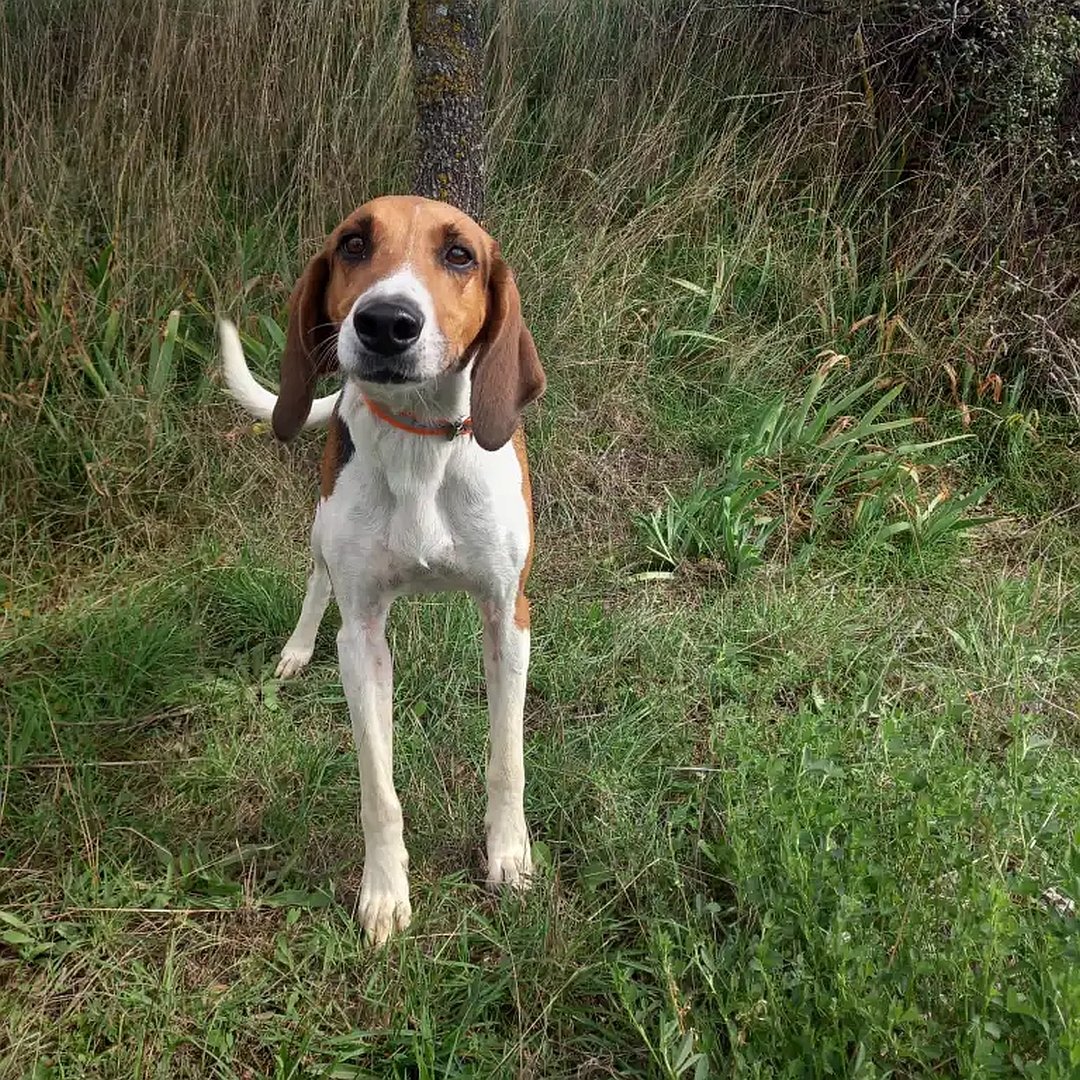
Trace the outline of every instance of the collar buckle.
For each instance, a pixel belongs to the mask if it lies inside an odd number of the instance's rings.
[[[418,436],[441,436],[448,441],[452,441],[460,436],[472,434],[472,419],[468,416],[456,420],[438,421],[430,423],[421,420],[410,413],[395,414],[385,410],[366,395],[362,395],[365,405],[372,414],[391,426]]]

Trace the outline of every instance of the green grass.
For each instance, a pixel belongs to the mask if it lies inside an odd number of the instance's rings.
[[[1074,755],[1077,597],[1060,592],[1060,565],[1011,581],[974,567],[959,581],[907,582],[836,563],[793,581],[771,571],[728,592],[646,584],[539,590],[528,715],[528,805],[542,871],[528,902],[487,897],[479,887],[485,719],[475,616],[463,600],[418,602],[396,609],[392,636],[397,662],[397,779],[408,821],[417,916],[408,934],[384,951],[364,950],[350,915],[361,868],[356,770],[329,641],[304,681],[278,687],[256,627],[286,628],[300,578],[242,563],[206,572],[200,587],[138,590],[103,610],[52,620],[48,629],[30,627],[5,657],[5,695],[22,717],[10,750],[6,805],[7,1070],[49,1075],[492,1075],[532,1069],[543,1075],[673,1075],[685,1031],[711,1070],[761,1076],[987,1074],[1070,1076],[1080,1049],[1077,929],[1052,898],[1077,895],[1080,768]]]
[[[256,368],[272,381],[288,290],[304,258],[355,201],[405,183],[411,112],[400,7],[385,3],[203,8],[109,0],[106,5],[0,5],[0,111],[7,170],[0,214],[0,1078],[632,1077],[1071,1078],[1080,1075],[1080,517],[1080,444],[1075,414],[1076,298],[1066,287],[1067,231],[1034,230],[1025,170],[1003,171],[985,147],[906,171],[896,163],[918,139],[878,97],[854,101],[844,59],[851,42],[828,18],[792,21],[787,10],[590,2],[580,15],[518,1],[489,12],[490,225],[515,268],[550,386],[528,418],[539,543],[532,581],[533,655],[526,712],[527,808],[538,876],[526,901],[482,890],[486,710],[477,614],[463,596],[402,600],[394,609],[396,780],[406,815],[415,921],[383,950],[365,948],[353,917],[363,863],[357,772],[328,613],[310,672],[285,685],[271,675],[301,602],[319,439],[282,447],[225,401],[216,371],[213,311],[237,317]]]

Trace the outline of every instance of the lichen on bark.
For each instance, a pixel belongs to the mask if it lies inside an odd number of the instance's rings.
[[[478,0],[409,0],[408,17],[415,73],[417,116],[417,139],[414,193],[452,203],[479,221],[483,218],[484,200],[483,90],[480,18]]]

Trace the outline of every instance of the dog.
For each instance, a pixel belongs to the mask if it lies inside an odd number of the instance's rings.
[[[450,205],[417,197],[386,196],[365,203],[339,224],[291,292],[278,395],[268,392],[250,374],[236,329],[224,319],[218,323],[225,381],[234,399],[254,416],[270,421],[279,440],[290,441],[302,428],[328,425],[311,540],[313,565],[297,626],[282,650],[277,676],[290,678],[307,666],[332,591],[343,619],[337,638],[340,672],[359,760],[365,859],[357,915],[369,939],[377,944],[409,924],[411,913],[402,813],[392,775],[392,669],[384,628],[390,604],[399,594],[464,589],[476,599],[481,613],[490,726],[486,821],[487,884],[525,888],[533,869],[524,810],[523,714],[530,649],[530,613],[525,588],[533,556],[532,499],[521,412],[544,392],[546,377],[523,317],[516,282],[495,241],[471,218]],[[315,380],[336,371],[345,378],[341,393],[314,400]]]

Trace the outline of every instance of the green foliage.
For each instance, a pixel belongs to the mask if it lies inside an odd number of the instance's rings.
[[[1012,152],[1039,161],[1041,171],[1061,170],[1075,179],[1080,166],[1075,136],[1061,120],[1077,107],[1076,88],[1070,82],[1080,41],[1080,16],[1071,5],[1060,0],[978,0],[960,5],[947,0],[914,3],[902,2],[880,4],[871,25],[871,39],[897,73],[914,71],[923,85],[908,88],[931,92],[926,107],[929,121],[945,131],[951,126],[974,144],[981,138],[1000,142]]]
[[[303,681],[272,688],[264,666],[221,663],[249,639],[243,624],[231,639],[207,597],[241,590],[254,569],[244,561],[218,568],[210,550],[196,597],[164,586],[41,616],[5,653],[5,705],[21,732],[43,690],[53,719],[8,762],[4,809],[7,873],[0,881],[0,1027],[6,1071],[39,1076],[494,1075],[521,1058],[547,1075],[572,1075],[592,1061],[623,1077],[782,1076],[926,1074],[1070,1078],[1080,1038],[1079,936],[1070,906],[1080,900],[1080,840],[1074,834],[1080,776],[1063,717],[1076,692],[1075,613],[1060,608],[1058,568],[1020,582],[973,574],[932,590],[831,572],[767,590],[752,583],[667,598],[636,588],[614,605],[589,604],[587,582],[547,593],[537,609],[527,799],[540,876],[526,902],[484,896],[470,867],[482,833],[486,726],[475,621],[466,599],[394,610],[397,783],[408,812],[416,924],[385,950],[365,950],[350,912],[358,885],[357,776],[335,665],[318,665]],[[113,704],[95,715],[93,685],[109,688]]]
[[[853,527],[856,535],[863,537],[872,545],[894,550],[899,542],[908,541],[920,552],[927,552],[952,536],[997,520],[993,517],[967,518],[966,513],[980,504],[993,485],[988,482],[967,495],[954,497],[943,488],[926,505],[920,505],[918,487],[911,471],[897,471],[889,487],[883,486],[859,501],[853,515]],[[899,503],[907,513],[897,521],[889,508]]]
[[[776,486],[762,475],[749,474],[737,466],[718,487],[707,485],[700,476],[685,497],[677,498],[668,491],[666,506],[636,519],[648,552],[665,568],[676,569],[685,559],[720,562],[732,577],[738,577],[761,564],[763,550],[778,522],[773,518],[754,516],[755,509],[760,516],[761,508],[757,503],[763,494]]]
[[[886,445],[893,433],[912,427],[917,419],[907,415],[884,420],[904,388],[897,384],[866,405],[866,400],[880,385],[876,378],[819,402],[830,373],[847,358],[834,355],[820,365],[799,402],[793,404],[780,395],[767,405],[752,428],[731,445],[724,479],[713,486],[699,478],[685,497],[668,492],[665,506],[635,520],[648,552],[664,567],[675,568],[685,559],[719,560],[733,578],[759,565],[767,542],[786,514],[788,531],[804,522],[810,540],[850,535],[866,546],[896,551],[905,543],[924,556],[957,535],[995,519],[966,516],[983,501],[993,484],[985,483],[967,495],[954,495],[943,488],[928,499],[920,486],[919,472],[929,465],[929,454],[965,436]]]

